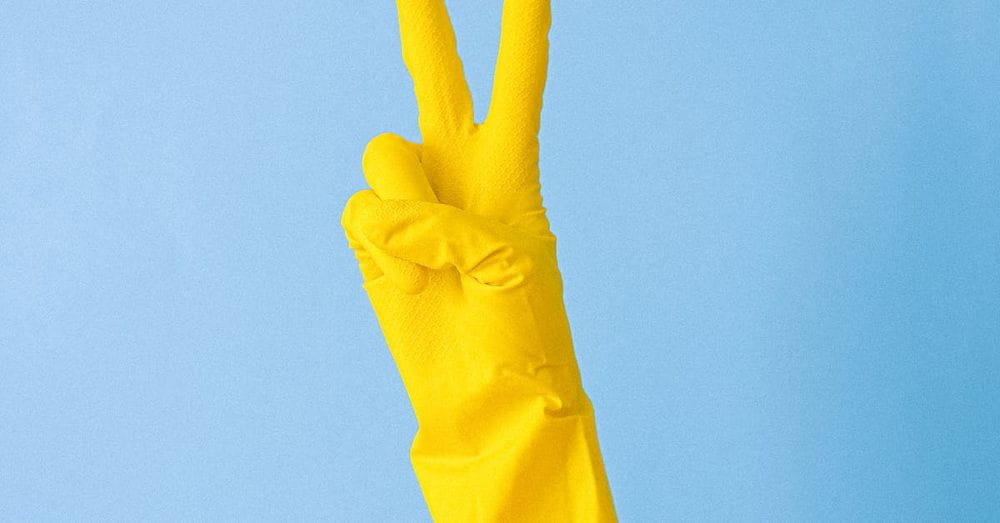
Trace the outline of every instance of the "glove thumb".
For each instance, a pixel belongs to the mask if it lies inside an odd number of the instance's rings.
[[[496,220],[474,214],[446,204],[411,200],[382,200],[373,191],[360,191],[348,201],[344,216],[345,226],[387,254],[432,269],[440,270],[450,267],[484,285],[500,287],[509,287],[519,285],[534,270],[533,253],[537,248],[528,234]]]

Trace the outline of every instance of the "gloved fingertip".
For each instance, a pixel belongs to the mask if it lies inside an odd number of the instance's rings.
[[[372,190],[363,190],[355,193],[349,198],[343,210],[341,217],[341,223],[346,230],[357,229],[361,222],[366,220],[365,215],[369,214],[372,208],[382,202]]]

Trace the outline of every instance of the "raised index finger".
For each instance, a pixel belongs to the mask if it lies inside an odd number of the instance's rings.
[[[548,62],[548,33],[551,22],[550,0],[504,0],[500,46],[497,60],[491,105],[487,121],[488,125],[501,128],[505,132],[527,133],[532,136],[538,133]]]
[[[473,122],[472,100],[457,51],[454,32],[443,0],[397,0],[403,57],[413,79],[418,106],[421,132],[426,140],[435,134],[446,133],[471,126]]]

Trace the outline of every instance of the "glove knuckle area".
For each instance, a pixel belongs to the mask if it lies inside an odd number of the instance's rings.
[[[380,201],[376,195],[370,190],[362,190],[352,195],[346,203],[341,216],[341,223],[344,228],[350,234],[355,234],[359,232],[359,228],[366,213],[370,212],[370,209]]]
[[[440,229],[440,218],[426,207],[424,202],[408,200],[379,200],[373,205],[367,206],[363,211],[360,223],[366,236],[378,245],[386,246],[419,242],[431,232]]]
[[[342,221],[347,229],[356,234],[377,242],[386,241],[396,232],[403,230],[415,223],[420,221],[423,214],[420,207],[420,202],[405,200],[384,200],[380,198],[371,190],[362,190],[352,196],[346,205]]]
[[[383,271],[378,266],[366,245],[358,225],[358,215],[371,203],[369,199],[375,195],[367,194],[371,191],[361,191],[351,196],[345,206],[341,216],[341,223],[350,248],[354,253],[358,263],[365,283],[372,281],[383,275]]]

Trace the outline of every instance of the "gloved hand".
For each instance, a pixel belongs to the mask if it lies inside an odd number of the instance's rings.
[[[506,0],[491,108],[483,125],[474,124],[472,104],[443,0],[398,0],[403,56],[415,83],[423,145],[414,144],[394,135],[377,136],[367,147],[362,164],[370,188],[351,197],[341,218],[351,246],[359,259],[366,289],[411,401],[419,425],[410,456],[433,518],[440,521],[613,521],[615,516],[599,450],[591,405],[582,388],[565,313],[555,246],[540,196],[537,136],[546,74],[550,17],[549,0]]]

